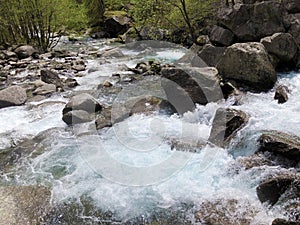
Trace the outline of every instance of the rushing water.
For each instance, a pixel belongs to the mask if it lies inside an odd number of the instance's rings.
[[[243,105],[233,107],[247,112],[251,117],[247,126],[241,131],[228,149],[206,145],[197,153],[173,151],[169,140],[178,139],[190,142],[209,139],[208,138],[216,108],[228,106],[228,102],[222,101],[197,107],[195,111],[186,113],[182,116],[175,115],[171,116],[158,114],[144,115],[135,115],[115,125],[111,128],[106,128],[97,133],[92,123],[87,126],[78,125],[71,129],[61,121],[61,112],[67,100],[58,95],[37,103],[30,103],[25,106],[0,109],[0,145],[4,148],[23,139],[37,135],[39,132],[54,128],[41,143],[44,147],[43,153],[34,158],[25,159],[13,176],[5,176],[8,182],[13,181],[23,185],[34,184],[41,184],[52,187],[54,204],[85,195],[91,198],[96,207],[104,211],[113,212],[119,220],[127,220],[137,217],[148,217],[163,209],[180,209],[182,203],[192,204],[185,212],[189,220],[196,224],[194,215],[207,201],[216,204],[219,200],[226,207],[226,201],[237,200],[238,206],[233,213],[228,209],[229,216],[237,219],[252,211],[252,224],[270,224],[273,219],[282,216],[280,209],[270,209],[258,201],[255,188],[269,174],[285,170],[276,167],[256,168],[248,170],[240,169],[235,162],[235,157],[251,155],[257,149],[256,140],[262,130],[272,129],[300,135],[300,74],[295,72],[287,74],[280,74],[278,83],[288,86],[291,91],[289,102],[280,105],[273,99],[274,91],[268,93],[258,94],[247,93],[242,99]],[[185,49],[175,48],[149,52],[146,56],[141,56],[135,51],[123,49],[124,56],[99,65],[99,59],[89,59],[86,75],[77,79],[81,85],[75,90],[96,90],[98,85],[116,73],[125,65],[132,67],[143,59],[155,58],[164,62],[171,62],[179,58],[185,53]],[[96,50],[109,48],[102,43],[95,42],[91,45]],[[174,161],[174,153],[179,161]],[[99,96],[99,101],[105,100]]]

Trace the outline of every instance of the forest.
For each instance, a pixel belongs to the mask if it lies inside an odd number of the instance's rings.
[[[47,51],[56,44],[54,37],[58,37],[61,35],[67,35],[72,33],[81,34],[88,34],[101,31],[103,27],[103,22],[108,15],[126,15],[130,20],[130,25],[137,31],[144,27],[165,29],[171,32],[178,30],[182,30],[188,34],[192,41],[196,41],[199,31],[204,18],[208,16],[213,11],[213,7],[217,0],[175,0],[151,0],[147,1],[141,0],[14,0],[10,1],[0,0],[1,9],[0,20],[0,45],[15,44],[15,45],[24,44],[28,44],[36,46],[42,51]]]

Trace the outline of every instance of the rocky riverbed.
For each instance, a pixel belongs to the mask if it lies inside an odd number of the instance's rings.
[[[31,46],[17,46],[0,50],[1,79],[0,102],[0,138],[1,198],[0,209],[4,218],[4,224],[235,224],[299,224],[300,211],[299,172],[300,148],[299,99],[300,95],[299,52],[297,8],[291,0],[285,7],[285,11],[278,12],[280,5],[272,1],[236,4],[233,9],[223,11],[219,23],[212,29],[208,44],[201,46],[192,46],[190,50],[170,43],[158,41],[147,41],[133,42],[126,45],[118,44],[111,40],[85,40],[72,42],[63,39],[52,52],[41,54]],[[272,12],[277,16],[266,20],[265,10]],[[252,15],[242,21],[240,15],[243,11]],[[258,24],[263,24],[264,29],[259,29]]]

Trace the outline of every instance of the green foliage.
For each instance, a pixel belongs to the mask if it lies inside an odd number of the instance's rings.
[[[89,26],[93,27],[98,26],[100,26],[103,19],[103,15],[105,11],[104,1],[102,0],[84,0],[84,4],[86,8],[87,12]]]
[[[86,13],[84,5],[77,0],[9,0],[11,1],[4,0],[0,0],[0,43],[27,44],[35,45],[43,51],[47,50],[55,45],[56,41],[53,37],[59,34],[60,31],[65,28],[69,30],[79,30],[86,27],[87,22]]]
[[[150,0],[146,1],[142,0],[132,0],[134,7],[132,14],[136,22],[136,26],[158,27],[167,29],[172,30],[184,27],[188,31],[194,40],[196,38],[195,29],[197,29],[197,24],[200,19],[208,15],[211,11],[214,3],[221,0]]]

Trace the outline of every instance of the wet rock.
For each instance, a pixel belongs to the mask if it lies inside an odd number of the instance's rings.
[[[292,35],[288,33],[276,33],[271,36],[261,39],[261,42],[265,47],[268,52],[269,53],[274,55],[279,58],[280,62],[289,62],[293,60],[295,58],[298,51],[298,47],[296,42]]]
[[[288,93],[290,93],[290,92],[287,86],[283,85],[281,85],[277,87],[276,90],[274,98],[276,101],[277,99],[279,104],[280,104],[284,103],[288,101]]]
[[[69,102],[68,102],[63,110],[63,114],[65,114],[73,110],[81,110],[85,111],[89,113],[93,113],[101,111],[102,107],[94,97],[86,93],[82,93],[71,98]]]
[[[258,41],[262,38],[280,32],[285,32],[282,10],[279,3],[275,1],[265,1],[252,4],[236,4],[236,6],[230,10],[222,11],[219,16],[219,23],[224,27],[232,31],[235,35],[241,42]]]
[[[41,80],[46,83],[50,84],[54,84],[57,87],[62,87],[62,83],[60,77],[59,79],[59,75],[55,72],[48,70],[41,70]]]
[[[223,27],[217,26],[215,25],[212,29],[211,33],[210,34],[210,41],[214,44],[224,46],[228,46],[232,44],[234,40],[234,35],[230,30],[222,28]]]
[[[49,95],[55,92],[56,92],[56,86],[53,84],[49,84],[45,83],[45,84],[39,87],[33,91],[33,94],[36,95]]]
[[[167,141],[170,145],[171,146],[171,150],[182,151],[186,152],[199,153],[203,147],[205,147],[207,143],[203,140],[197,140],[199,141],[194,140],[172,139]]]
[[[290,221],[288,221],[284,219],[276,218],[278,219],[275,219],[272,223],[272,225],[300,225],[300,222]]]
[[[256,189],[257,195],[259,199],[262,203],[267,202],[272,205],[273,205],[278,201],[280,197],[290,186],[293,183],[294,179],[293,177],[284,176],[280,176],[278,177],[269,179],[260,184]]]
[[[161,73],[163,78],[162,81],[162,85],[167,96],[168,101],[176,108],[177,112],[181,114],[185,112],[194,110],[194,104],[196,103],[204,105],[210,102],[217,101],[223,98],[223,96],[220,87],[220,80],[218,75],[218,71],[212,67],[205,67],[201,68],[197,67],[182,67],[180,68],[171,67],[167,68],[162,68]]]
[[[263,45],[260,43],[252,42],[250,43],[238,43],[231,46],[227,48],[224,54],[217,65],[220,75],[226,80],[232,80],[236,82],[238,86],[256,92],[267,91],[272,89],[277,80],[277,76],[274,68]]]
[[[62,119],[66,124],[70,125],[82,123],[89,122],[95,119],[95,117],[92,117],[91,114],[86,111],[82,110],[73,110],[63,114],[63,118]]]
[[[2,108],[12,106],[16,106],[21,105],[25,103],[27,99],[27,95],[25,89],[21,88],[23,87],[16,86],[12,86],[0,91],[0,108]]]
[[[209,137],[209,141],[219,146],[224,147],[229,144],[229,143],[237,132],[244,127],[247,123],[249,119],[248,115],[242,111],[233,109],[228,109],[221,108],[217,110],[213,121],[212,126],[211,132]]]
[[[210,44],[207,44],[198,52],[198,56],[209,66],[216,67],[216,66],[223,55],[225,53],[226,47],[217,47]]]
[[[286,164],[291,166],[295,166],[299,163],[300,157],[300,138],[296,136],[276,131],[264,131],[262,135],[260,136],[259,140],[260,146],[258,150],[258,152],[267,152],[272,154],[268,157],[276,156],[274,157],[280,162],[278,163]],[[285,163],[284,159],[288,159]]]
[[[51,207],[50,203],[51,197],[51,193],[49,189],[45,187],[37,186],[0,186],[0,204],[1,220],[1,224],[39,224],[43,222],[42,218],[50,211]]]
[[[27,45],[23,45],[25,46],[21,46],[15,49],[14,51],[17,55],[19,59],[22,59],[27,58],[33,56],[33,58],[38,58],[38,52],[33,46]]]

